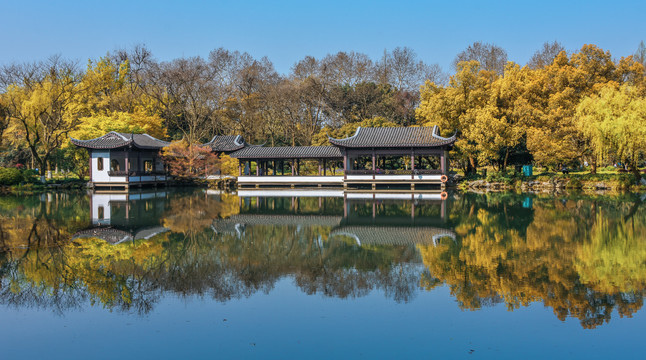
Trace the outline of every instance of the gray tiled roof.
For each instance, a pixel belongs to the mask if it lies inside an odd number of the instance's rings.
[[[455,240],[455,233],[447,229],[431,227],[414,227],[392,226],[344,226],[331,232],[329,237],[338,236],[347,236],[354,239],[360,245],[414,245],[418,244],[435,245],[440,238],[448,237]]]
[[[309,158],[343,158],[339,148],[334,146],[307,146],[285,147],[268,147],[254,146],[252,147],[246,147],[231,154],[231,157],[241,159],[278,159]]]
[[[338,226],[342,218],[341,216],[327,215],[278,215],[256,214],[239,214],[223,219],[215,219],[212,224],[212,229],[218,233],[223,233],[236,234],[247,226],[280,225],[305,226],[324,226],[331,227]]]
[[[432,127],[405,127],[383,128],[363,128],[359,127],[353,136],[343,139],[328,138],[333,145],[352,148],[379,147],[437,147],[445,145],[452,145],[455,141],[455,135],[449,138],[440,137],[437,126]]]
[[[133,146],[144,149],[160,149],[170,144],[169,142],[163,141],[155,138],[147,134],[142,134],[120,133],[112,131],[98,138],[87,140],[70,139],[73,144],[80,147],[95,149],[113,149],[132,145]]]
[[[204,144],[206,146],[210,146],[213,151],[218,152],[230,152],[238,150],[244,148],[246,144],[244,140],[241,135],[226,136],[222,136],[216,135],[209,142]]]
[[[130,232],[110,227],[98,227],[79,231],[73,235],[72,239],[87,238],[99,238],[113,245],[129,241],[144,239],[148,239],[159,234],[169,231],[169,229],[161,226],[154,227],[151,227],[138,230],[133,236]]]

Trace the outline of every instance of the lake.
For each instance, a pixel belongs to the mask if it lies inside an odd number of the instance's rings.
[[[642,309],[646,287],[646,196],[639,194],[606,195],[474,194],[450,193],[446,200],[437,195],[344,194],[340,192],[245,192],[238,195],[209,190],[167,190],[128,193],[54,193],[0,197],[0,355],[2,359],[139,358],[346,358],[513,359],[639,357],[645,350],[646,318]]]

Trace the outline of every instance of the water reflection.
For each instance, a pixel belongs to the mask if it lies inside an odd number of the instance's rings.
[[[344,298],[359,297],[377,289],[396,302],[411,301],[419,291],[430,291],[439,286],[448,286],[461,308],[473,310],[501,303],[512,309],[539,301],[551,308],[559,319],[576,316],[587,329],[609,321],[615,309],[620,316],[630,316],[642,307],[646,283],[646,214],[639,196],[558,197],[522,196],[506,194],[453,194],[446,201],[434,196],[405,195],[403,200],[380,194],[335,194],[327,198],[318,193],[265,197],[256,193],[236,195],[198,191],[161,191],[124,194],[90,194],[56,193],[30,197],[0,197],[0,302],[13,306],[39,306],[60,312],[93,304],[120,311],[148,313],[164,294],[199,295],[225,302],[261,291],[269,293],[280,278],[291,277],[302,292]]]

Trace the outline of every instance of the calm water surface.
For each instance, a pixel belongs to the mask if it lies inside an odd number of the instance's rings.
[[[265,196],[255,193],[238,196],[198,190],[108,194],[64,193],[0,197],[0,359],[138,358],[451,358],[510,359],[643,357],[646,320],[642,307],[646,288],[646,197],[639,195],[598,196],[584,195],[551,196],[496,194],[451,194],[447,200],[409,195],[406,199],[388,199],[380,195],[316,196]]]

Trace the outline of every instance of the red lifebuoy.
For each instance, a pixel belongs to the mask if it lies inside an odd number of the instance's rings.
[[[448,196],[447,192],[442,192],[440,195],[442,200],[446,200],[448,197]]]
[[[441,182],[445,183],[446,182],[448,181],[448,177],[446,175],[442,175],[440,178]]]

